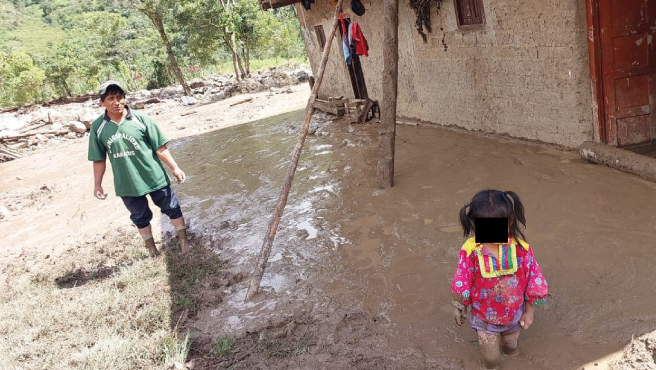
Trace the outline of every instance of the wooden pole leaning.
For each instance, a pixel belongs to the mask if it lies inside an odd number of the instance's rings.
[[[305,117],[297,143],[291,155],[291,161],[287,171],[287,175],[278,199],[278,204],[276,209],[269,224],[267,232],[264,238],[259,256],[253,270],[251,279],[245,300],[250,300],[258,291],[270,254],[272,246],[280,220],[287,202],[288,197],[303,146],[309,130],[310,123],[314,110],[314,104],[319,91],[329,56],[332,43],[339,21],[339,16],[342,11],[342,5],[344,0],[338,0],[333,17],[330,34],[322,54],[320,65],[311,94],[306,108]]]

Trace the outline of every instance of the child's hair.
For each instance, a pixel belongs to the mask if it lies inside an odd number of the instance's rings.
[[[112,85],[108,86],[104,94],[100,95],[100,100],[104,102],[105,98],[110,95],[117,95],[121,98],[125,98],[125,92],[119,86],[115,85]]]
[[[474,220],[477,218],[509,218],[509,231],[510,235],[519,242],[519,237],[525,241],[525,236],[520,228],[520,224],[526,227],[526,221],[524,212],[524,208],[519,197],[515,192],[509,191],[500,191],[491,189],[479,191],[470,202],[464,205],[460,211],[460,221],[463,228],[464,238],[475,233],[475,224]]]

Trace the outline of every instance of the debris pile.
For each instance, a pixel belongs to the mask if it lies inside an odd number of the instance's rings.
[[[27,152],[35,150],[46,144],[53,144],[86,137],[91,124],[101,110],[96,95],[90,95],[66,99],[61,99],[41,105],[32,105],[20,108],[10,108],[0,112],[0,163],[19,158]],[[299,67],[292,70],[274,67],[269,69],[258,71],[250,77],[238,81],[234,76],[213,76],[206,79],[197,79],[188,81],[194,95],[186,96],[180,84],[159,89],[128,92],[127,99],[131,107],[138,109],[145,109],[164,102],[176,102],[183,106],[188,106],[219,101],[235,95],[249,93],[268,91],[272,94],[287,93],[291,92],[290,85],[306,82],[313,73],[305,67]]]

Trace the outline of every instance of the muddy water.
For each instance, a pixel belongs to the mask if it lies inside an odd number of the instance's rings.
[[[576,154],[543,147],[423,126],[400,126],[398,130],[395,187],[386,191],[375,190],[378,133],[375,126],[318,121],[317,135],[308,137],[263,283],[262,293],[251,302],[243,303],[247,279],[225,292],[225,302],[219,307],[204,310],[194,324],[196,332],[217,335],[253,331],[285,317],[308,316],[317,333],[319,355],[278,360],[279,366],[301,365],[312,368],[478,369],[479,359],[474,332],[467,328],[455,328],[451,319],[450,288],[457,252],[463,240],[457,221],[458,211],[479,189],[490,188],[517,191],[525,205],[528,227],[526,234],[550,284],[551,298],[547,306],[537,310],[534,326],[520,337],[520,356],[502,360],[506,369],[580,369],[582,365],[618,350],[634,336],[656,330],[656,318],[653,274],[656,258],[654,252],[656,185],[618,171],[584,162]],[[194,233],[209,241],[236,272],[248,272],[257,254],[279,192],[302,117],[302,111],[177,141],[173,152],[189,176],[189,183],[178,189]]]

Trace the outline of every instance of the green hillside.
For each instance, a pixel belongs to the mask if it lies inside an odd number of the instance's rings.
[[[23,51],[29,53],[44,54],[54,45],[62,42],[67,36],[67,32],[73,28],[74,22],[84,18],[87,13],[106,9],[99,1],[58,0],[40,1],[0,0],[0,50],[9,53],[15,51]]]
[[[145,15],[154,9],[162,19],[171,50],[186,79],[219,72],[232,72],[239,76],[248,76],[251,66],[270,65],[274,62],[305,57],[298,21],[292,7],[266,12],[259,10],[257,0],[241,0],[223,8],[216,0],[158,0],[154,1],[132,0],[0,0],[0,107],[18,105],[65,96],[84,94],[95,90],[100,81],[110,78],[121,80],[129,89],[154,88],[167,85],[176,81],[163,39],[151,20]],[[233,69],[233,53],[240,61],[238,70]],[[157,8],[147,8],[158,3]]]

